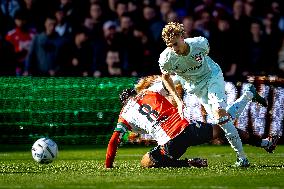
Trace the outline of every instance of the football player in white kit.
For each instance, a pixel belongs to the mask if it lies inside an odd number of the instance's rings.
[[[181,98],[178,97],[172,80],[170,76],[172,74],[177,75],[183,83],[183,87],[187,93],[195,94],[200,102],[204,107],[207,113],[212,115],[220,127],[224,130],[226,137],[234,150],[237,154],[237,159],[236,166],[245,167],[249,166],[249,162],[245,153],[238,133],[232,122],[230,114],[227,111],[227,101],[225,91],[225,83],[222,71],[218,64],[213,61],[208,55],[210,49],[208,41],[205,37],[184,38],[184,28],[182,24],[174,22],[170,22],[162,29],[162,37],[167,46],[167,48],[160,54],[159,63],[163,81],[167,89],[173,97],[178,106],[178,112],[183,119],[183,112],[184,104]],[[247,94],[253,98],[251,99],[267,107],[266,100],[257,93],[255,88],[252,84],[250,87],[250,93]]]

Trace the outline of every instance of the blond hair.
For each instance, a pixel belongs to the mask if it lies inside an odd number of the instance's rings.
[[[167,45],[171,43],[173,39],[174,39],[179,36],[184,36],[185,33],[183,24],[182,24],[175,22],[170,22],[166,25],[165,26],[162,31],[162,38]]]
[[[146,76],[139,79],[139,80],[135,86],[136,87],[134,87],[137,93],[141,92],[141,91],[150,87],[155,81],[160,80],[161,80],[161,75],[149,75],[151,76]],[[177,93],[180,98],[182,98],[184,94],[184,91],[179,81],[175,86]],[[176,107],[177,107],[177,105],[172,96],[169,93],[169,95],[165,97]]]
[[[156,80],[161,76],[159,75],[149,75],[151,76],[146,76],[139,79],[139,80],[135,86],[135,89],[137,92],[138,93],[144,89],[146,89],[150,87],[154,82]]]

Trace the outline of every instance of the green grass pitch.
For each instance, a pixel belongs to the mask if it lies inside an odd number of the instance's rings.
[[[274,154],[268,154],[262,149],[248,146],[244,146],[245,149],[252,165],[248,168],[235,168],[231,166],[235,161],[235,154],[229,146],[206,145],[193,147],[189,148],[184,157],[200,157],[208,159],[209,167],[200,169],[196,168],[172,168],[144,169],[139,166],[141,156],[148,151],[151,147],[137,146],[120,146],[115,162],[116,168],[110,170],[104,169],[104,163],[106,146],[59,146],[59,151],[58,158],[50,164],[44,165],[36,163],[32,158],[30,150],[31,145],[16,146],[6,145],[0,145],[0,189],[20,189],[24,188],[37,189],[55,188],[66,189],[86,189],[93,188],[98,189],[102,188],[133,189],[171,189],[182,188],[186,189],[190,188],[199,189],[227,189],[231,188],[262,189],[277,189],[284,188],[284,145],[278,146]]]

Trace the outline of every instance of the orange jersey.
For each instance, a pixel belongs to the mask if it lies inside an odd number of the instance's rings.
[[[190,123],[186,120],[181,118],[179,114],[177,109],[164,97],[160,93],[148,91],[141,94],[136,97],[129,100],[120,113],[117,126],[115,130],[125,132],[127,129],[141,134],[146,133],[150,134],[158,143],[160,145],[164,144],[182,132]]]

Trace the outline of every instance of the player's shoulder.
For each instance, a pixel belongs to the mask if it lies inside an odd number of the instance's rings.
[[[160,54],[159,61],[160,64],[164,64],[168,62],[169,62],[169,60],[173,57],[174,53],[168,46],[164,51]]]
[[[185,42],[189,43],[193,43],[207,41],[207,39],[206,38],[202,36],[198,36],[198,37],[187,38],[186,37]]]
[[[164,49],[164,51],[159,55],[162,56],[167,56],[172,54],[174,52],[168,47]]]

